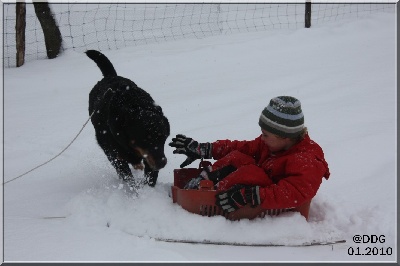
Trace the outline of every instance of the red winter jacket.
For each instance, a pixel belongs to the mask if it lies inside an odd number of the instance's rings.
[[[324,158],[324,154],[320,146],[311,140],[307,134],[304,139],[287,150],[273,154],[269,154],[269,150],[262,140],[261,135],[255,139],[250,141],[240,141],[220,140],[213,143],[212,154],[215,160],[223,159],[214,163],[213,170],[228,164],[233,164],[238,170],[231,174],[220,182],[220,189],[226,189],[234,184],[241,184],[260,185],[260,195],[263,209],[279,209],[296,207],[311,199],[315,196],[324,176],[327,180],[330,176],[328,165]],[[233,161],[227,157],[234,157]]]

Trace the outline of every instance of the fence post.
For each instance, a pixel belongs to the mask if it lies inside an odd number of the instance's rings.
[[[23,2],[17,2],[16,5],[16,52],[16,66],[19,67],[23,65],[24,64],[25,54],[25,40],[26,18],[26,4]]]
[[[310,28],[311,26],[311,0],[307,0],[305,4],[305,28]]]

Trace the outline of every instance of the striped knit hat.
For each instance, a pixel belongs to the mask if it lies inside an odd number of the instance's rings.
[[[279,96],[271,99],[269,104],[262,112],[259,120],[259,124],[261,128],[271,133],[282,137],[295,138],[300,134],[304,127],[304,116],[302,112],[301,105],[300,101],[294,97],[288,96]]]

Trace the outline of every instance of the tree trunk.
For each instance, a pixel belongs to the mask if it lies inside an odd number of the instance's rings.
[[[26,5],[25,3],[17,2],[16,5],[16,51],[17,49],[16,58],[16,66],[19,67],[23,65],[24,64],[25,54],[25,40],[26,18]]]
[[[60,52],[61,49],[62,39],[60,31],[52,14],[48,3],[39,2],[41,3],[33,3],[35,10],[35,12],[43,30],[48,59],[56,58]]]

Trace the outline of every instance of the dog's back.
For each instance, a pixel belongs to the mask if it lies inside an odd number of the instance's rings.
[[[89,115],[95,110],[103,113],[103,118],[109,111],[109,106],[104,106],[104,102],[113,95],[117,98],[119,98],[118,105],[122,106],[126,105],[139,103],[144,106],[154,106],[154,100],[148,93],[140,88],[131,80],[117,75],[117,73],[114,67],[108,58],[103,54],[95,50],[86,51],[87,56],[95,62],[103,74],[103,79],[98,82],[91,91],[89,95]]]
[[[104,77],[103,79],[99,81],[91,91],[89,95],[89,111],[90,115],[94,110],[103,111],[98,109],[104,109],[104,106],[102,106],[103,98],[108,96],[106,94],[111,95],[108,93],[111,93],[110,89],[114,91],[119,88],[115,87],[113,88],[109,86],[113,81],[116,76],[117,78],[117,73],[115,69],[112,64],[106,56],[98,51],[94,50],[89,50],[85,52],[87,56],[94,61],[101,71]],[[118,86],[120,81],[115,81]],[[127,84],[131,82],[130,80],[127,80]],[[93,118],[96,119],[96,117]]]

